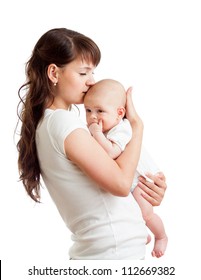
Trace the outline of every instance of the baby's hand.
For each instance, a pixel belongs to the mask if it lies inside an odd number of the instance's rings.
[[[88,128],[89,128],[89,130],[92,135],[93,137],[93,135],[101,132],[102,134],[102,122],[100,119],[99,123],[94,123],[90,124]]]

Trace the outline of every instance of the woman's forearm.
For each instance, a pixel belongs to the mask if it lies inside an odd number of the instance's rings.
[[[130,183],[131,186],[134,176],[136,170],[140,155],[142,141],[143,133],[143,125],[141,121],[138,122],[135,122],[132,126],[132,138],[130,142],[127,145],[124,151],[116,160],[116,162],[123,171],[125,176]]]

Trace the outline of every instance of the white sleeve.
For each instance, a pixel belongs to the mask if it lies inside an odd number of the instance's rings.
[[[115,143],[120,147],[121,151],[125,151],[124,150],[129,141],[131,140],[132,136],[132,129],[128,120],[126,119],[124,119],[117,125],[108,132],[106,136],[109,140]]]
[[[60,110],[55,110],[51,115],[48,121],[48,130],[53,146],[60,152],[65,154],[64,146],[64,142],[66,138],[70,133],[76,129],[81,128],[82,128],[88,131],[87,127],[75,113],[70,111],[59,109]]]

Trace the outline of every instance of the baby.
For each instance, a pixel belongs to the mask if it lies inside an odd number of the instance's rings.
[[[116,159],[125,148],[125,147],[130,140],[132,135],[132,130],[129,122],[125,117],[126,109],[125,111],[126,96],[126,92],[123,86],[117,81],[109,79],[105,79],[98,82],[88,90],[84,100],[84,104],[86,112],[86,118],[89,129],[92,135],[96,140],[104,149],[108,153],[111,158]],[[141,194],[141,190],[137,187],[138,181],[138,176],[142,176],[149,180],[151,180],[145,176],[147,172],[155,174],[160,170],[156,166],[146,150],[142,147],[141,153],[135,176],[131,188],[131,192],[141,208],[142,214],[147,226],[155,236],[155,241],[152,256],[161,257],[164,253],[166,249],[168,239],[164,227],[163,223],[159,216],[153,212],[153,207],[149,202],[145,200]]]

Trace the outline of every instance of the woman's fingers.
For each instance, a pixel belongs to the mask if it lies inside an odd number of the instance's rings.
[[[130,122],[132,127],[132,124],[141,124],[139,125],[143,126],[142,120],[141,119],[137,113],[133,102],[132,95],[132,87],[131,87],[127,90],[126,95],[126,117]]]
[[[154,206],[159,206],[164,196],[167,186],[165,181],[165,177],[163,173],[162,172],[159,174],[155,175],[155,176],[151,174],[147,174],[147,177],[152,180],[147,180],[143,177],[140,176],[139,179],[139,183],[138,185],[143,192],[142,191],[142,196],[149,202]]]

